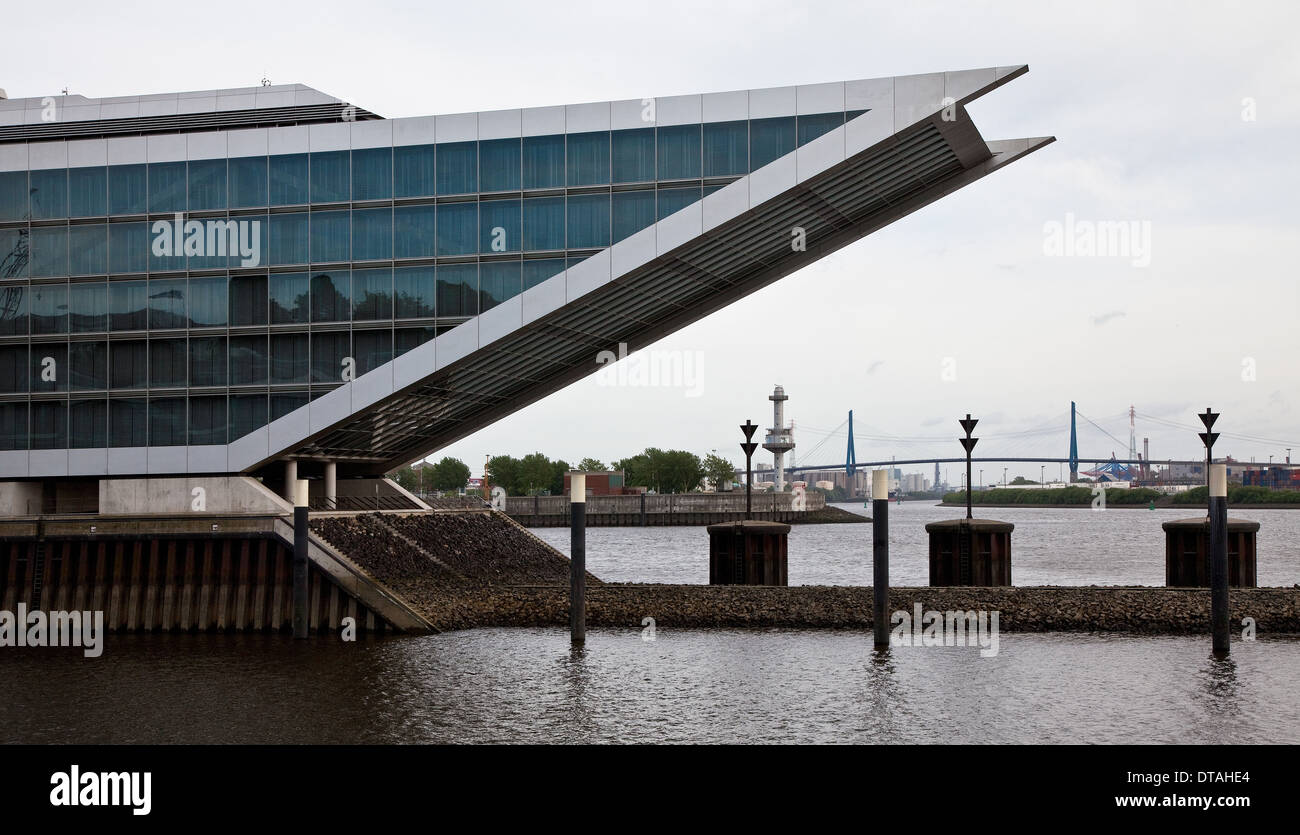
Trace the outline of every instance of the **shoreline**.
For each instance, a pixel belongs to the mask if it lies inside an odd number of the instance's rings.
[[[985,508],[1089,509],[1093,506],[1089,503],[1075,504],[1000,503],[973,503],[971,509]],[[1199,504],[1178,504],[1156,502],[1154,509],[1145,504],[1130,504],[1108,503],[1104,509],[1125,509],[1144,510],[1185,509],[1192,515],[1204,510],[1204,506]],[[1263,503],[1259,504],[1228,504],[1229,512],[1253,509],[1267,509],[1300,510],[1300,505],[1292,504]],[[965,509],[965,504],[940,502],[933,506]]]

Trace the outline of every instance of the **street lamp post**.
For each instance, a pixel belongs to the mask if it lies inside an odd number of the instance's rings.
[[[1045,465],[1040,465],[1040,488],[1045,488]]]
[[[1004,467],[1004,488],[1007,487],[1007,472],[1008,468]]]

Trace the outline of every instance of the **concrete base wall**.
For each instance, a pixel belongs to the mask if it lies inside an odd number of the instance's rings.
[[[253,478],[244,476],[108,479],[100,480],[100,515],[180,514],[195,513],[234,514],[291,514],[294,510],[289,503]]]
[[[0,482],[0,517],[7,516],[18,516],[37,515],[41,513],[43,498],[43,484],[39,481],[12,481],[8,482]]]

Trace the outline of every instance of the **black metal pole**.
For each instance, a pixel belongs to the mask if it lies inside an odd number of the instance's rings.
[[[758,445],[751,441],[757,426],[747,419],[747,423],[740,426],[746,439],[741,445],[746,457],[746,513],[745,518],[747,522],[752,519],[752,455]]]
[[[1226,490],[1217,489],[1219,480],[1216,473],[1211,479],[1211,491],[1225,495],[1212,495],[1209,500],[1210,554],[1212,639],[1214,653],[1230,653],[1229,618],[1229,572],[1227,550],[1227,503]],[[1226,482],[1226,477],[1221,480]]]
[[[646,510],[646,492],[640,492],[640,526],[645,527],[647,523]]]
[[[570,618],[571,641],[575,644],[585,643],[585,537],[586,505],[585,501],[571,501],[571,563]]]
[[[293,601],[293,632],[295,638],[308,638],[308,549],[309,545],[308,508],[304,506],[295,506],[294,511]]]
[[[873,613],[874,643],[877,648],[888,647],[890,628],[888,613],[889,579],[888,552],[888,481],[884,480],[884,493],[882,498],[875,482],[882,473],[878,471],[873,477]]]

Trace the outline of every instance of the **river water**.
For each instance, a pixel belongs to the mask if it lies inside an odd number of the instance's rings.
[[[997,654],[987,658],[978,647],[896,647],[877,655],[866,632],[847,630],[591,630],[585,650],[572,650],[565,629],[483,629],[424,636],[296,641],[279,635],[111,635],[99,659],[83,659],[80,649],[0,649],[0,742],[75,743],[929,742],[1011,743],[1138,742],[1177,743],[1300,742],[1300,635],[1261,635],[1254,641],[1235,641],[1230,660],[1213,660],[1207,636],[1002,633]],[[1013,578],[1017,584],[1163,584],[1162,520],[1193,515],[1180,511],[1015,508],[982,511],[981,515],[1015,522]],[[592,529],[588,531],[588,564],[597,576],[614,581],[707,582],[707,540],[702,528]],[[795,584],[866,584],[869,580],[870,525],[793,526],[790,542],[790,581]],[[1260,585],[1300,583],[1300,511],[1233,511],[1232,515],[1258,519]],[[961,512],[917,502],[891,506],[891,573],[899,585],[926,584],[924,522]],[[567,551],[568,531],[539,528],[537,534]]]
[[[1106,509],[1017,507],[976,509],[975,516],[1015,523],[1012,539],[1012,581],[1014,585],[1165,585],[1163,521],[1197,517],[1197,508],[1110,508]],[[587,528],[587,568],[598,577],[613,582],[708,583],[708,538],[704,527]],[[827,525],[792,525],[788,545],[788,576],[790,585],[871,585],[872,527],[868,524],[835,524]],[[928,585],[928,541],[924,526],[927,522],[964,517],[964,510],[917,501],[892,504],[889,509],[890,583],[900,586]],[[1229,517],[1261,522],[1257,540],[1257,579],[1260,586],[1291,586],[1300,582],[1300,510],[1230,508]],[[532,532],[566,554],[570,553],[568,528],[539,528]],[[835,505],[861,515],[869,512],[860,502]]]

